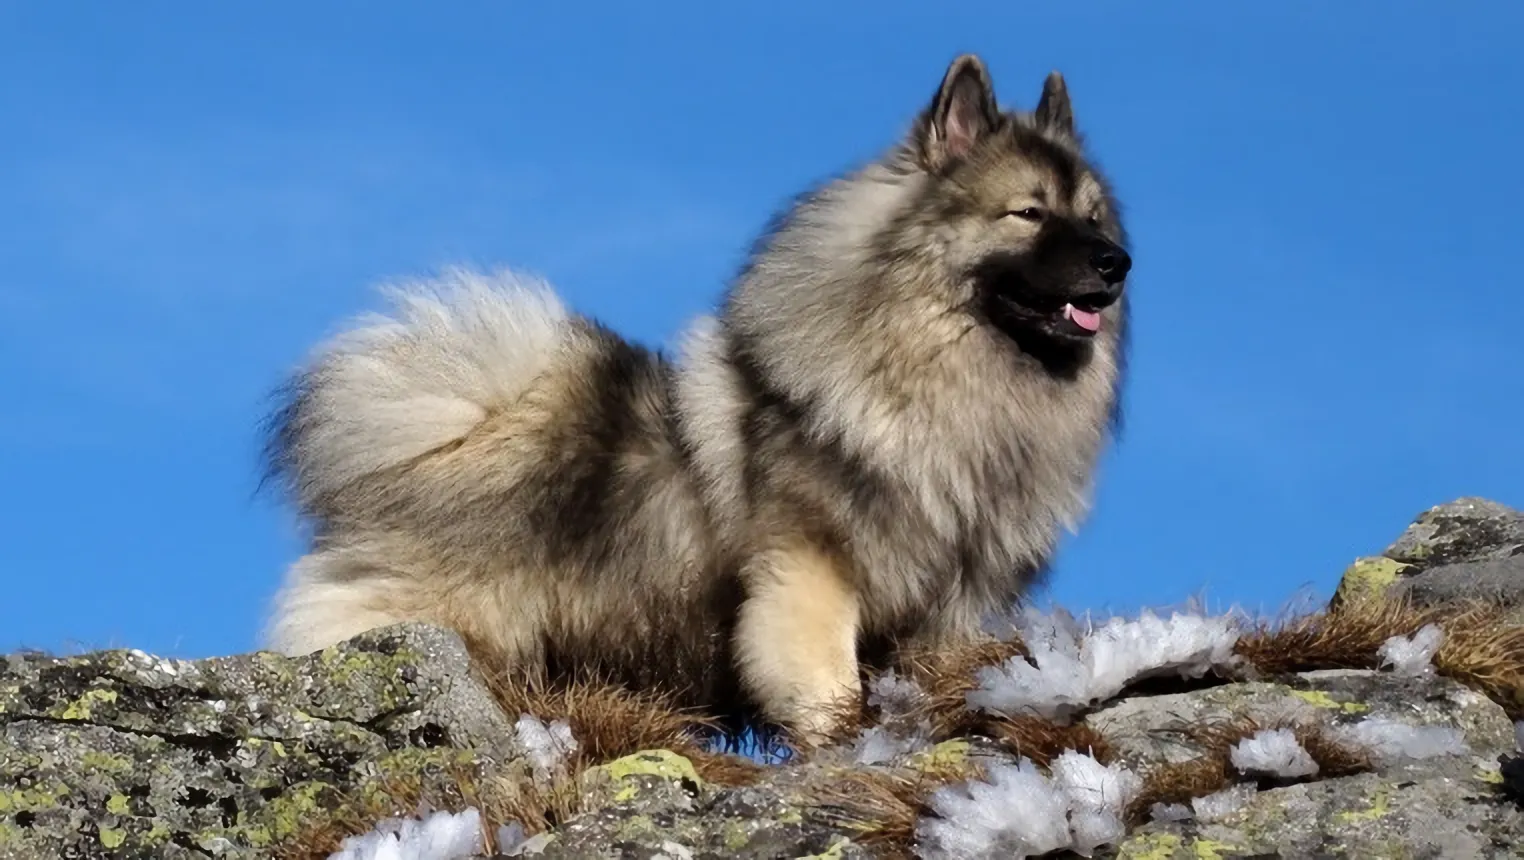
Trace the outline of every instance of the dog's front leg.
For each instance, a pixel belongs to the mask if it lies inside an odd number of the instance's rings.
[[[736,656],[741,677],[767,718],[785,726],[807,745],[828,741],[843,711],[855,704],[860,694],[857,653],[860,612],[859,602],[844,565],[812,546],[794,545],[759,553],[742,569],[747,593],[736,627]]]

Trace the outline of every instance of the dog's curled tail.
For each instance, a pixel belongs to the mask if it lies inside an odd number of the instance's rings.
[[[283,483],[302,515],[325,520],[340,493],[351,485],[462,440],[496,409],[509,404],[556,360],[576,326],[547,283],[505,269],[489,274],[454,268],[433,279],[396,285],[387,290],[394,306],[389,314],[369,314],[321,346],[309,364],[294,376],[282,392],[282,403],[266,422],[266,478]]]

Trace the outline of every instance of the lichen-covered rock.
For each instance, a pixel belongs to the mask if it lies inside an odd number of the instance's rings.
[[[1249,718],[1263,725],[1290,723],[1349,729],[1369,720],[1390,721],[1420,728],[1444,728],[1458,731],[1473,755],[1488,760],[1515,749],[1514,727],[1500,706],[1474,690],[1437,675],[1400,676],[1385,672],[1354,670],[1324,670],[1297,674],[1282,681],[1233,683],[1179,694],[1130,697],[1090,714],[1085,721],[1111,742],[1123,760],[1136,767],[1182,762],[1203,754],[1186,728]]]
[[[460,638],[437,628],[407,624],[367,634],[317,654],[294,659],[264,652],[198,661],[165,660],[134,651],[105,651],[72,658],[12,654],[0,668],[0,856],[43,857],[267,857],[274,846],[349,798],[406,787],[449,790],[460,772],[515,757],[512,729],[486,691],[472,680]]]
[[[1421,606],[1466,599],[1482,599],[1524,608],[1524,513],[1485,499],[1464,498],[1431,509],[1418,516],[1381,557],[1393,566],[1389,586],[1394,592],[1406,594]]]
[[[533,839],[514,855],[550,858],[693,858],[837,858],[847,860],[874,856],[853,840],[855,829],[832,810],[801,800],[808,782],[829,777],[824,768],[779,768],[772,777],[753,786],[728,788],[707,785],[687,759],[668,750],[648,750],[589,769],[580,776],[589,810],[549,834]]]
[[[1319,857],[1390,858],[1518,858],[1524,834],[1524,810],[1500,799],[1495,783],[1486,772],[1461,773],[1457,762],[1446,762],[1449,767],[1431,764],[1424,769],[1438,773],[1365,774],[1305,783],[1254,793],[1243,807],[1210,821],[1155,822],[1136,829],[1120,847],[1117,857],[1139,860],[1197,860],[1201,858],[1298,858]]]

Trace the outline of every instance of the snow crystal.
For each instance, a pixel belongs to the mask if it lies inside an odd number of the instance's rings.
[[[1068,802],[1030,760],[1023,758],[1015,765],[999,765],[990,769],[988,779],[940,789],[932,795],[928,804],[941,818],[924,820],[920,826],[921,856],[929,858],[958,858],[962,860],[1000,857],[1023,858],[1051,852],[1068,846],[1072,840],[1067,823]]]
[[[1073,833],[1071,850],[1088,858],[1098,846],[1120,841],[1127,834],[1123,817],[1125,810],[1142,788],[1141,777],[1120,765],[1105,766],[1091,756],[1068,750],[1056,758],[1050,767],[1053,781],[1069,800],[1071,829]]]
[[[1262,730],[1236,744],[1230,751],[1230,759],[1234,767],[1247,774],[1264,774],[1288,779],[1315,776],[1319,769],[1317,764],[1299,742],[1290,729],[1282,728],[1270,730]]]
[[[577,743],[573,737],[568,723],[564,720],[555,720],[548,726],[536,717],[523,713],[515,726],[518,739],[525,748],[537,776],[545,777],[559,769],[564,759],[577,750]]]
[[[1199,822],[1207,824],[1219,821],[1246,806],[1257,793],[1253,785],[1241,783],[1213,794],[1191,799],[1191,808],[1195,817]]]
[[[879,708],[883,719],[907,716],[915,712],[926,699],[925,691],[915,681],[898,677],[894,671],[890,670],[877,677],[870,684],[866,704]]]
[[[865,765],[884,764],[921,749],[927,745],[930,735],[929,724],[923,724],[921,729],[911,736],[900,736],[881,726],[870,727],[862,732],[854,743],[853,750],[854,761],[858,764]]]
[[[1044,775],[1029,759],[1023,758],[1015,765],[998,765],[990,769],[987,779],[937,790],[928,803],[939,817],[924,819],[918,829],[918,855],[928,858],[1021,858],[1038,856],[1065,848],[1087,857],[1099,846],[1119,841],[1126,833],[1122,815],[1141,788],[1141,778],[1120,765],[1105,766],[1086,754],[1068,751],[1053,760],[1051,778]]]
[[[1334,727],[1330,732],[1337,739],[1345,743],[1364,748],[1370,752],[1378,764],[1389,763],[1403,759],[1420,759],[1445,755],[1458,755],[1466,753],[1468,748],[1463,734],[1457,729],[1441,726],[1412,726],[1393,719],[1374,717],[1352,725]]]
[[[1115,618],[1087,632],[1065,614],[1043,615],[1030,610],[1024,620],[1023,639],[1031,655],[1030,661],[1018,655],[1000,665],[981,669],[975,677],[980,686],[966,696],[969,707],[1011,715],[1026,713],[1050,719],[1066,719],[1091,704],[1111,698],[1135,681],[1165,673],[1196,679],[1215,667],[1233,666],[1239,660],[1233,652],[1239,634],[1233,621],[1226,616],[1212,617],[1191,613],[1174,613],[1166,620],[1147,610],[1131,621]]]
[[[1398,675],[1423,675],[1433,670],[1431,661],[1443,642],[1443,630],[1436,624],[1430,623],[1410,636],[1394,636],[1385,641],[1378,651],[1383,666],[1390,665]]]
[[[483,852],[480,814],[475,808],[456,814],[438,811],[424,819],[408,819],[392,818],[381,821],[367,834],[345,838],[339,850],[329,855],[329,860],[457,860],[479,855]]]

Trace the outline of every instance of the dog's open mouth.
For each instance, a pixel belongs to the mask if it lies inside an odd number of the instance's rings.
[[[1018,300],[1008,295],[1001,295],[998,301],[997,323],[1022,325],[1043,329],[1054,335],[1067,338],[1086,339],[1097,335],[1104,327],[1102,312],[1111,303],[1103,297],[1092,300],[1089,296],[1081,297],[1069,302],[1042,307]]]
[[[1063,318],[1073,323],[1074,327],[1084,332],[1094,334],[1100,331],[1102,324],[1102,319],[1099,311],[1082,309],[1073,303],[1066,303],[1061,310]]]

